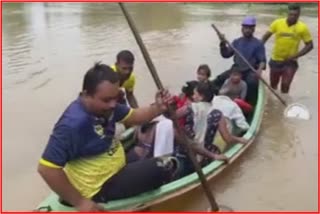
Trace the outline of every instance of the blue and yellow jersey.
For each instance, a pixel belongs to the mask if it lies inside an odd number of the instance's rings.
[[[50,137],[47,145],[40,161],[40,164],[54,168],[64,168],[67,176],[74,187],[86,198],[90,198],[96,194],[101,188],[104,182],[120,170],[125,164],[125,154],[122,146],[120,142],[114,139],[115,129],[115,123],[126,120],[133,111],[126,106],[118,104],[115,108],[113,114],[107,119],[95,117],[86,111],[79,98],[71,103],[57,122]]]

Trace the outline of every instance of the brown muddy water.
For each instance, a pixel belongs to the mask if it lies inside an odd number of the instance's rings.
[[[81,87],[83,74],[96,61],[102,61],[108,64],[114,63],[117,52],[123,49],[130,49],[137,57],[135,69],[137,77],[136,93],[140,104],[147,104],[152,101],[155,90],[155,86],[132,34],[117,4],[111,3],[3,3],[2,49],[3,65],[2,77],[3,83],[3,155],[3,210],[21,211],[34,209],[38,203],[48,195],[49,190],[36,171],[38,161],[54,124],[64,109],[77,95]],[[290,99],[307,105],[312,114],[312,119],[308,121],[295,121],[282,118],[283,107],[269,92],[268,100],[260,133],[254,145],[240,158],[211,183],[218,202],[231,207],[237,211],[316,211],[318,207],[318,80],[318,25],[317,6],[303,9],[302,20],[308,24],[314,39],[315,49],[300,60],[300,68],[294,81]],[[219,54],[218,38],[210,26],[213,22],[223,31],[230,40],[240,36],[240,20],[247,14],[256,15],[258,20],[256,35],[260,38],[274,18],[278,18],[283,11],[276,6],[260,4],[205,4],[151,3],[147,4],[136,3],[127,5],[165,85],[173,92],[177,92],[184,81],[195,78],[195,72],[198,64],[207,63],[215,76],[229,67],[233,61],[221,58]],[[201,211],[206,210],[208,203],[200,188],[191,193],[170,202],[157,206],[153,210]],[[267,47],[269,57],[273,40],[269,40]]]

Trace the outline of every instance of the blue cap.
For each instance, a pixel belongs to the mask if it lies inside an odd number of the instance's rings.
[[[246,16],[242,22],[242,25],[253,26],[257,25],[256,24],[256,18],[252,16],[247,16],[247,18]]]

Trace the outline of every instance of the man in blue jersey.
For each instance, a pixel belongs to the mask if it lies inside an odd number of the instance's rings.
[[[87,71],[84,78],[82,91],[77,99],[70,104],[59,119],[55,126],[40,160],[38,171],[51,189],[59,195],[63,202],[73,206],[80,211],[100,211],[104,209],[96,202],[103,202],[132,196],[158,187],[171,179],[177,165],[174,158],[156,158],[130,163],[126,163],[124,150],[119,140],[115,138],[115,123],[120,122],[129,126],[142,124],[151,120],[167,110],[166,105],[171,99],[168,93],[164,91],[157,93],[155,103],[147,107],[133,109],[117,103],[120,86],[119,74],[106,65],[97,63]]]

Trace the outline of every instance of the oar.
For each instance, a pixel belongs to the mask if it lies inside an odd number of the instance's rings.
[[[206,180],[206,179],[198,162],[192,150],[190,145],[190,141],[180,128],[175,119],[173,121],[176,128],[181,135],[183,139],[181,141],[182,145],[184,145],[187,151],[188,155],[192,162],[198,175],[201,182],[203,188],[210,203],[212,212],[213,211],[219,211],[219,208],[211,191],[210,192],[210,187]],[[119,4],[124,15],[130,27],[139,46],[143,55],[150,72],[159,90],[164,89],[164,88],[159,77],[157,72],[151,59],[146,48],[145,47],[136,27],[131,17],[127,11],[123,3],[119,3]],[[175,113],[172,111],[169,107],[169,111],[171,111],[171,113]]]
[[[299,103],[295,103],[288,105],[286,101],[279,95],[277,93],[259,74],[258,76],[259,78],[262,82],[277,98],[286,108],[284,112],[285,117],[292,118],[302,119],[306,120],[310,119],[311,116],[309,111],[308,111],[307,107]],[[258,73],[258,72],[236,48],[226,39],[224,38],[225,41],[232,50],[247,64],[252,71]],[[214,24],[213,24],[211,25],[218,35],[220,39],[221,38],[224,37]]]

